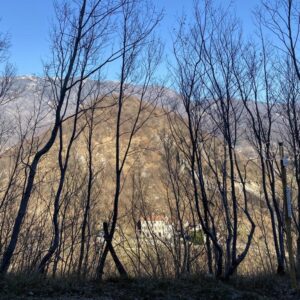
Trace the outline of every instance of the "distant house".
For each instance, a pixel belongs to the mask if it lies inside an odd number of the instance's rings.
[[[162,215],[153,215],[146,218],[144,218],[140,219],[137,225],[137,231],[140,237],[145,238],[154,238],[156,237],[160,239],[171,239],[173,235],[173,226],[170,222],[168,218]]]

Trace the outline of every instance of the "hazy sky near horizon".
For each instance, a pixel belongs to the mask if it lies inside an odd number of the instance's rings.
[[[49,34],[51,21],[53,18],[53,0],[0,0],[1,5],[0,16],[0,32],[6,32],[10,35],[11,43],[10,54],[12,63],[16,66],[18,75],[27,75],[31,74],[42,75],[43,71],[43,67],[42,60],[47,58],[49,51]],[[166,53],[171,48],[170,44],[171,40],[170,36],[173,29],[176,25],[177,19],[181,16],[183,12],[188,16],[192,16],[193,0],[153,0],[154,4],[160,9],[164,9],[164,18],[161,24],[161,37],[165,42],[165,47]],[[227,6],[231,2],[238,18],[240,18],[244,26],[244,33],[251,34],[254,29],[252,21],[252,12],[260,1],[256,0],[216,0],[217,3],[221,3]]]

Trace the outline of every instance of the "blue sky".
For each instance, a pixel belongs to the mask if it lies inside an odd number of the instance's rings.
[[[8,32],[11,38],[11,46],[10,50],[11,58],[11,62],[16,65],[18,74],[20,75],[31,74],[42,75],[42,60],[47,57],[49,46],[49,42],[48,37],[51,20],[53,16],[53,0],[0,0],[1,7],[0,14],[1,21],[0,24],[0,31]],[[180,16],[183,11],[189,15],[193,6],[193,0],[153,0],[158,8],[164,8],[165,12],[165,17],[161,25],[163,34],[162,38],[166,43],[166,52],[170,47],[170,33],[176,22],[176,18]],[[237,0],[233,1],[227,0],[216,0],[217,3],[229,4],[231,1],[233,7],[236,11],[237,16],[243,21],[246,35],[253,31],[251,19],[251,12],[259,2],[259,0]]]

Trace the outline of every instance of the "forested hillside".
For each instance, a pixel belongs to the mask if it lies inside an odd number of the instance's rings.
[[[259,8],[254,14],[257,28],[255,37],[245,38],[241,24],[231,9],[217,5],[214,1],[195,1],[192,20],[178,19],[172,34],[172,51],[164,49],[160,28],[164,13],[157,10],[150,0],[82,1],[57,2],[50,37],[51,54],[45,63],[43,76],[17,76],[16,69],[9,62],[9,40],[6,34],[0,35],[0,167],[0,272],[3,285],[15,276],[41,276],[47,280],[61,278],[102,282],[116,277],[139,280],[196,278],[229,281],[239,290],[239,279],[289,274],[291,287],[296,288],[300,270],[300,110],[298,41],[300,9],[297,0],[261,1]],[[168,57],[168,78],[162,77],[161,68],[167,50]],[[117,69],[119,78],[116,82],[105,77],[110,68]]]

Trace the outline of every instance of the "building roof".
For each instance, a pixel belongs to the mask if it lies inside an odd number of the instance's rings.
[[[151,216],[143,217],[141,219],[142,223],[143,221],[148,222],[155,222],[162,221],[167,222],[169,221],[168,217],[167,217],[163,215],[149,215]]]

